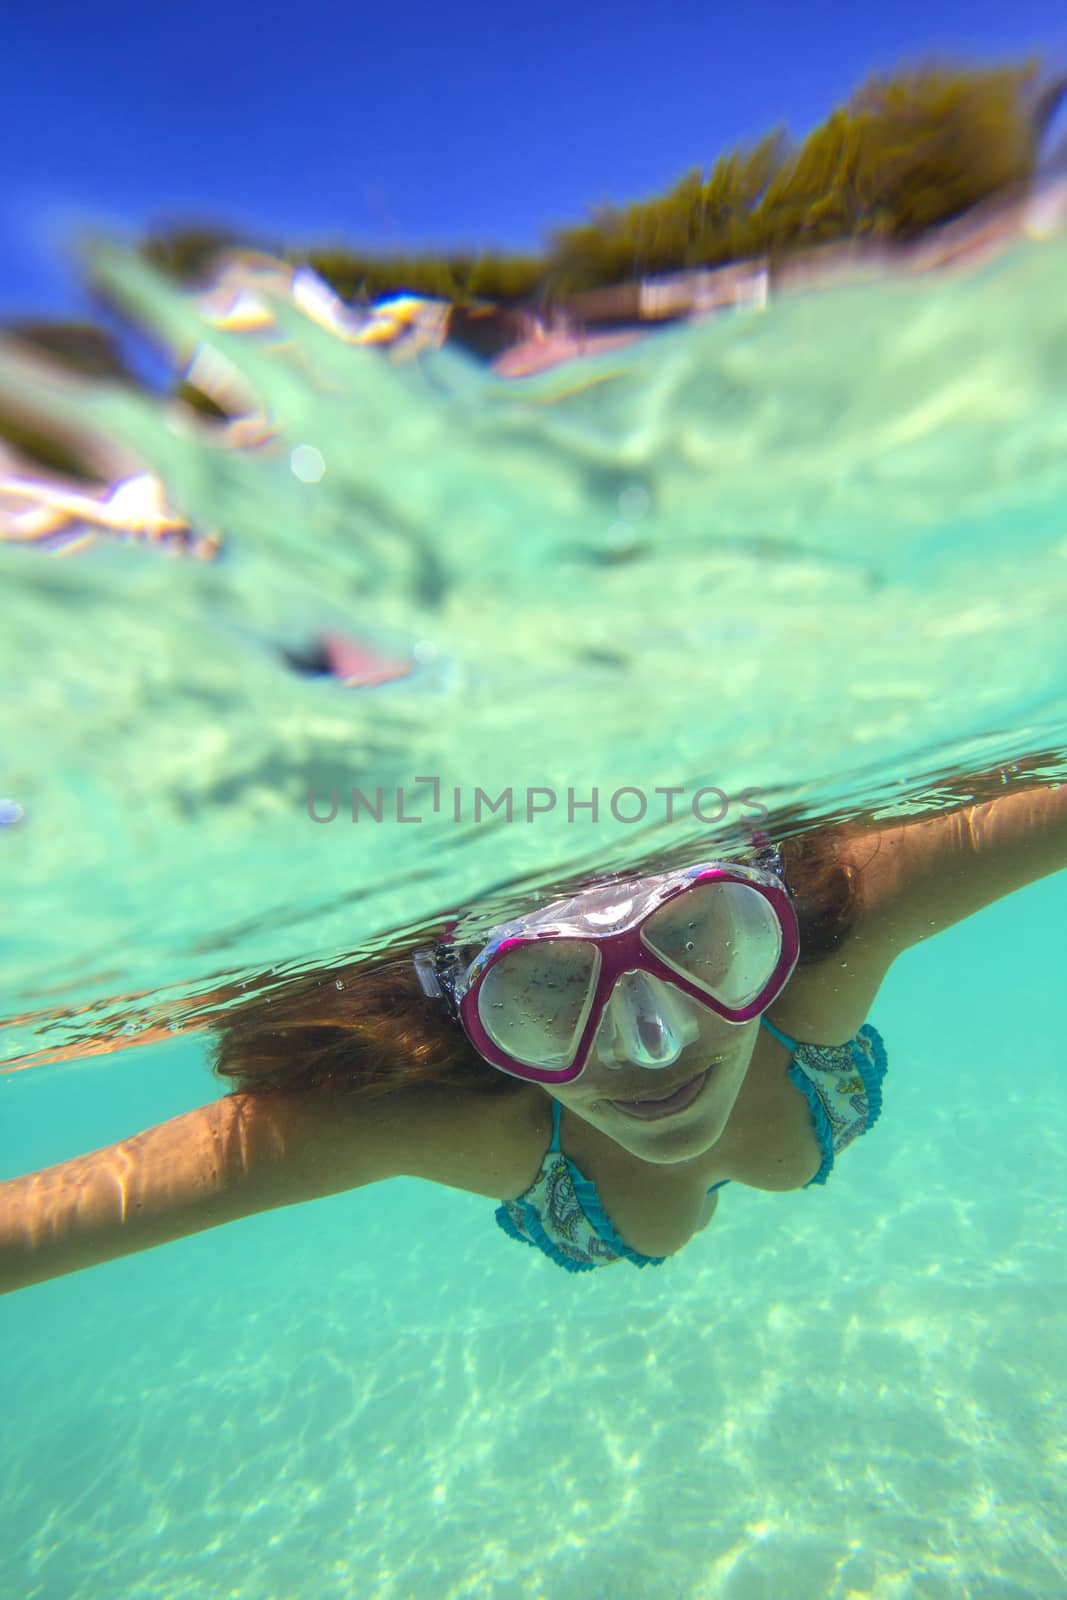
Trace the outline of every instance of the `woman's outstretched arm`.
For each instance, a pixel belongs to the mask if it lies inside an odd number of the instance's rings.
[[[396,1108],[341,1105],[334,1095],[231,1096],[196,1109],[108,1147],[0,1184],[0,1294],[150,1248],[262,1211],[353,1188],[394,1175],[402,1126]]]
[[[803,973],[803,981],[792,986],[776,1010],[776,1019],[799,1038],[836,1042],[851,1039],[867,1017],[889,969],[900,954],[1017,890],[1067,866],[1067,786],[1008,790],[993,800],[929,818],[880,825],[851,836],[845,845],[846,858],[858,877],[857,904],[849,934],[834,956]]]
[[[1033,882],[1067,867],[1067,784],[1007,790],[993,799],[936,817],[881,828],[853,845],[861,880],[861,916],[866,936],[892,957]]]
[[[422,1088],[375,1098],[320,1089],[290,1093],[234,1093],[105,1148],[0,1184],[0,1294],[164,1244],[266,1210],[308,1201],[399,1176],[418,1178],[496,1199],[521,1192],[531,1182],[529,1100],[519,1096],[502,1109],[493,1097]]]

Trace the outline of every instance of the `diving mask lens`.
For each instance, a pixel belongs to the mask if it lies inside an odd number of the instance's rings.
[[[694,885],[692,889],[667,903],[647,920],[642,929],[642,942],[667,966],[729,1009],[740,1009],[753,1003],[770,982],[781,957],[783,945],[782,925],[772,903],[755,888],[740,882],[719,881]]]
[[[478,1016],[491,1041],[517,1062],[535,1067],[564,1068],[573,1059],[589,1016],[600,968],[600,954],[592,943],[562,938],[520,944],[488,970],[481,982],[478,997]]]

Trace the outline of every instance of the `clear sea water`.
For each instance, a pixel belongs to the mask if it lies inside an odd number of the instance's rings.
[[[220,561],[187,563],[108,540],[66,559],[0,546],[3,794],[25,808],[23,823],[2,830],[0,1176],[13,1176],[107,1144],[213,1097],[195,999],[214,986],[376,950],[450,906],[527,898],[571,871],[613,867],[708,837],[691,813],[666,822],[655,788],[754,790],[787,817],[907,813],[950,802],[970,773],[1067,746],[1067,242],[1027,241],[970,274],[845,285],[656,335],[633,349],[507,384],[448,351],[396,365],[340,343],[281,305],[272,335],[224,334],[118,251],[95,262],[143,325],[188,353],[207,342],[239,367],[274,419],[274,440],[249,453],[227,452],[176,426],[162,405],[109,391],[47,394],[0,356],[0,380],[153,464],[181,511],[226,540]],[[496,1230],[488,1201],[406,1180],[271,1214],[19,1293],[0,1302],[0,1594],[30,1600],[542,1597],[546,1600],[1026,1600],[1065,1595],[1064,1148],[1060,1023],[1067,881],[1061,873],[911,952],[893,970],[872,1013],[891,1058],[883,1116],[820,1189],[781,1196],[729,1189],[709,1230],[657,1271],[569,1275]],[[331,629],[416,663],[404,678],[367,690],[290,671],[280,655]],[[601,792],[601,813],[476,824],[469,813],[475,788]],[[344,820],[347,791],[403,788],[414,824]],[[623,787],[651,797],[642,822],[618,821],[606,800]],[[292,471],[298,445],[319,451],[325,474],[309,484]],[[336,822],[311,823],[306,799],[342,794]],[[449,797],[435,816],[425,805],[429,774]]]

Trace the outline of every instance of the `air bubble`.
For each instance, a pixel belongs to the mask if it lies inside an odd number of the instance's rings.
[[[641,485],[635,484],[629,486],[620,493],[617,502],[618,514],[627,522],[638,522],[649,510],[651,499],[647,490]]]
[[[326,465],[322,453],[313,445],[300,444],[294,447],[290,455],[290,468],[294,475],[304,483],[319,483],[326,472]]]

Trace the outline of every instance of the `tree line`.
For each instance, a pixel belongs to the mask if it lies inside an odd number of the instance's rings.
[[[812,248],[849,240],[900,246],[996,197],[1019,191],[1032,180],[1047,132],[1067,93],[1067,77],[1052,77],[1031,61],[976,69],[934,65],[871,78],[798,145],[781,128],[687,173],[662,194],[620,205],[601,205],[584,221],[549,229],[544,250],[529,255],[473,251],[380,254],[342,244],[310,246],[251,238],[226,226],[180,225],[153,229],[139,243],[145,259],[184,283],[206,279],[217,256],[234,249],[265,250],[292,266],[309,265],[343,298],[357,305],[402,292],[453,302],[456,338],[477,339],[480,307],[501,311],[488,345],[507,339],[511,313],[521,308],[571,307],[592,322],[605,312],[581,305],[581,295],[664,274],[759,259],[773,266]],[[92,324],[29,319],[8,327],[5,333],[79,371],[136,383],[109,334]],[[71,450],[0,397],[0,436],[43,465],[72,471]],[[208,397],[180,385],[180,392],[198,411],[217,412]]]
[[[777,128],[753,145],[722,154],[709,169],[693,168],[664,193],[626,204],[599,206],[586,221],[549,229],[545,250],[534,255],[475,252],[379,254],[339,245],[275,247],[282,260],[312,266],[344,299],[359,302],[402,291],[464,303],[485,299],[506,306],[546,302],[644,277],[753,259],[775,261],[814,247],[847,240],[903,245],[993,196],[1029,183],[1047,127],[1062,101],[1067,80],[1043,78],[1037,61],[971,70],[933,66],[871,79],[798,145]],[[261,244],[222,228],[180,227],[153,232],[141,246],[148,260],[183,279],[197,278],[221,249]]]

